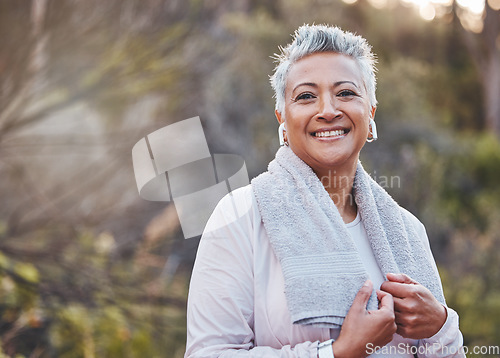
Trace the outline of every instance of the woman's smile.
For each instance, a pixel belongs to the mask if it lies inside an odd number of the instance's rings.
[[[343,138],[349,133],[349,129],[334,127],[336,128],[326,129],[320,129],[316,131],[311,133],[311,135],[319,139],[324,141],[329,140],[339,139]]]

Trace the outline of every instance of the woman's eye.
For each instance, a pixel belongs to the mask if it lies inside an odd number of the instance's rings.
[[[309,100],[315,98],[315,96],[313,94],[309,93],[303,93],[296,97],[295,101],[302,100]]]
[[[336,95],[339,97],[345,97],[356,96],[356,93],[351,90],[343,90]]]

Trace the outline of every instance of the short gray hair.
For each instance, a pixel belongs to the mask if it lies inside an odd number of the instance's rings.
[[[275,93],[276,105],[276,110],[281,113],[284,111],[286,79],[291,66],[303,57],[316,53],[325,52],[333,52],[346,55],[352,57],[358,64],[360,68],[364,86],[368,94],[371,105],[376,106],[377,102],[375,93],[376,85],[375,66],[376,60],[367,41],[362,37],[336,27],[323,25],[303,25],[296,30],[293,37],[293,41],[284,48],[280,48],[282,54],[276,54],[277,65],[272,76],[270,77],[270,81]]]

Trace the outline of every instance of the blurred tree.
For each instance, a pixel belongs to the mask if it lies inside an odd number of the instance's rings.
[[[468,57],[472,60],[478,74],[482,91],[483,113],[475,120],[480,122],[481,127],[494,133],[500,138],[500,84],[500,3],[496,0],[490,0],[484,1],[484,9],[480,13],[463,6],[459,1],[453,0],[445,3],[439,1],[420,4],[420,12],[431,7],[432,18],[437,15],[446,23],[450,22],[450,16],[453,16],[453,27],[460,28],[460,37],[463,42],[468,53]],[[480,8],[479,1],[474,8]],[[455,62],[451,57],[449,63]],[[463,57],[457,53],[458,58]]]
[[[486,128],[495,133],[500,139],[500,39],[500,5],[495,10],[492,5],[493,1],[488,0],[485,5],[483,20],[482,29],[479,33],[475,34],[464,29],[463,36],[471,57],[473,60],[481,79],[484,102]]]

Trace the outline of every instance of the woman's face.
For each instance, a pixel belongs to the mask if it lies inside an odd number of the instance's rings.
[[[286,135],[290,148],[319,175],[329,175],[331,170],[335,170],[343,168],[351,169],[356,166],[360,151],[365,143],[369,132],[369,125],[370,117],[374,117],[375,107],[371,107],[362,79],[359,67],[355,60],[347,56],[331,52],[313,54],[303,58],[292,65],[288,73],[285,91],[285,105],[283,113],[275,112],[279,122],[285,121]]]

